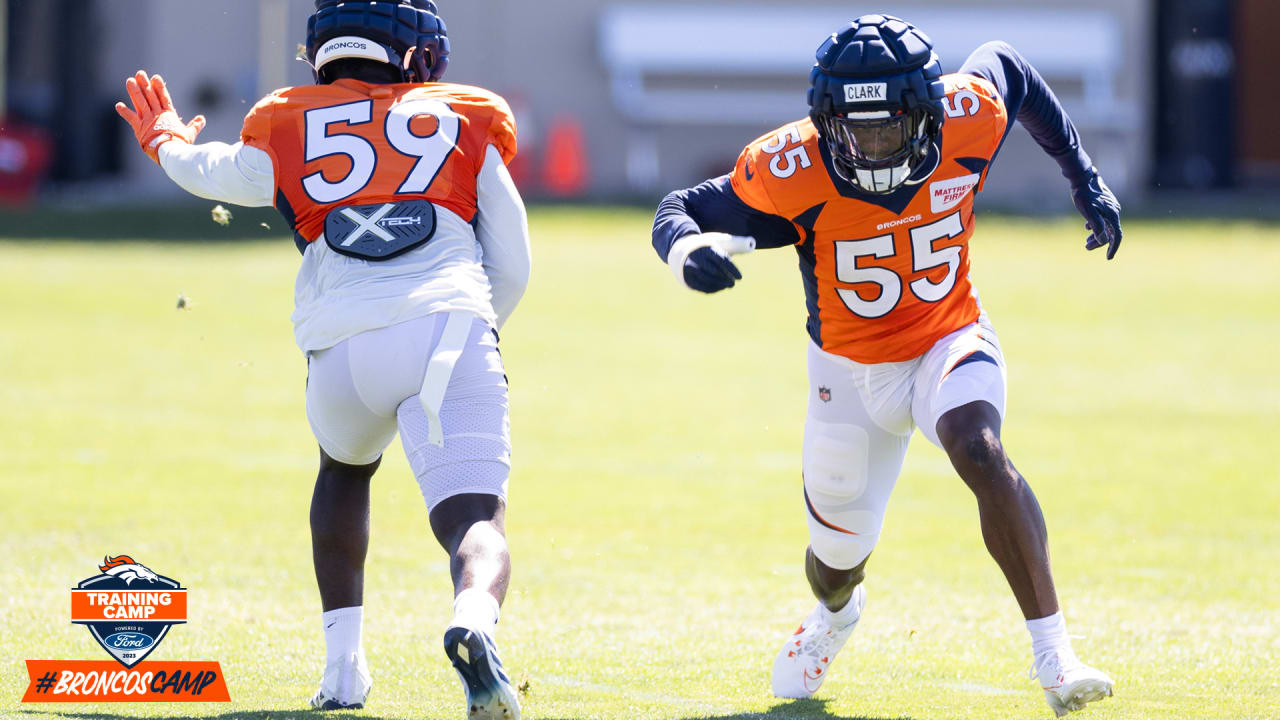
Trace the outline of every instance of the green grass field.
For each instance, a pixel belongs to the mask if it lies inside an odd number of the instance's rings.
[[[530,292],[503,334],[515,446],[509,522],[515,573],[499,636],[508,668],[529,687],[522,702],[529,720],[1052,718],[1027,672],[1031,653],[1018,609],[980,539],[974,501],[938,450],[916,436],[868,576],[869,599],[862,623],[815,701],[783,702],[770,697],[768,674],[777,645],[813,605],[799,566],[806,540],[799,469],[805,398],[803,301],[790,250],[760,252],[741,260],[745,281],[712,298],[680,290],[648,246],[649,214],[635,209],[535,209],[535,269]],[[129,718],[133,716],[299,719],[322,671],[323,648],[306,519],[317,454],[303,414],[304,360],[293,345],[289,317],[297,254],[288,238],[242,243],[0,242],[0,554],[0,718]],[[973,251],[977,284],[1002,338],[1011,371],[1006,446],[1037,492],[1047,517],[1058,585],[1080,655],[1117,678],[1116,694],[1079,718],[1280,718],[1280,482],[1276,434],[1280,427],[1280,228],[1241,222],[1131,222],[1116,262],[1084,251],[1077,220],[980,219]],[[21,705],[27,659],[108,659],[83,628],[68,623],[68,591],[106,554],[128,553],[190,588],[190,624],[175,628],[150,659],[220,660],[233,698],[228,705]],[[375,482],[372,546],[367,569],[365,645],[376,682],[364,718],[461,718],[460,690],[438,646],[451,601],[446,560],[427,530],[425,509],[396,442]],[[192,213],[191,236],[217,235],[204,214]],[[180,291],[193,301],[186,311],[173,307]]]

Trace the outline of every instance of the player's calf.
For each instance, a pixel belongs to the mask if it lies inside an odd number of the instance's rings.
[[[310,516],[314,567],[323,609],[331,610],[362,605],[363,572],[369,539],[370,480],[381,460],[377,460],[367,465],[349,465],[336,461],[321,449],[321,461],[311,503]]]
[[[432,529],[441,545],[449,552],[455,588],[454,617],[444,635],[444,651],[457,672],[465,694],[467,717],[473,720],[519,720],[520,710],[517,695],[502,666],[494,639],[502,599],[505,595],[510,573],[510,562],[505,537],[505,503],[500,496],[470,493],[446,498],[433,508],[430,514]]]
[[[865,577],[865,567],[869,556],[856,566],[848,570],[832,568],[820,561],[811,548],[806,548],[805,567],[806,577],[815,596],[827,608],[837,612],[847,604],[857,586],[861,584]]]
[[[984,543],[1008,581],[1025,618],[1043,618],[1058,612],[1059,607],[1049,562],[1047,532],[1040,507],[1031,489],[1009,460],[1000,441],[1000,416],[995,406],[983,401],[975,401],[947,411],[936,424],[939,440],[957,472],[975,494]]]
[[[430,523],[437,540],[450,556],[451,570],[455,588],[459,592],[468,587],[480,588],[491,594],[500,602],[504,599],[510,575],[510,561],[505,535],[505,504],[501,497],[485,494],[464,494],[448,498],[440,502],[430,513]]]

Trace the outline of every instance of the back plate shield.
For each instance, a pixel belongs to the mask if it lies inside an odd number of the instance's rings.
[[[325,240],[333,250],[347,256],[373,261],[389,259],[422,245],[432,237],[436,228],[436,214],[434,205],[423,200],[338,207],[328,212],[325,221]]]

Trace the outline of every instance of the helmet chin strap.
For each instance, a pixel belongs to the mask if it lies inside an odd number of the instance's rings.
[[[940,149],[936,142],[930,144],[929,148],[926,152],[923,164],[916,168],[904,182],[903,184],[910,185],[920,184],[929,178],[936,170],[940,164]]]
[[[404,55],[401,65],[402,74],[404,82],[409,82],[417,74],[414,61],[419,49],[415,47],[408,49]],[[420,83],[423,78],[417,78]]]

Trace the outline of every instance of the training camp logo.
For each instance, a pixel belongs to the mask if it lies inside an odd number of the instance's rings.
[[[86,625],[94,639],[115,659],[128,669],[143,660],[166,636],[171,626],[187,623],[186,591],[177,581],[157,574],[128,555],[105,557],[99,568],[102,574],[83,580],[72,592],[72,623]]]
[[[229,693],[218,661],[180,661],[142,662],[152,653],[174,625],[187,623],[187,591],[178,581],[157,573],[129,555],[105,556],[98,566],[100,573],[82,581],[71,591],[71,623],[87,626],[92,637],[113,660],[26,660],[30,683],[22,702],[196,702],[229,701]]]

